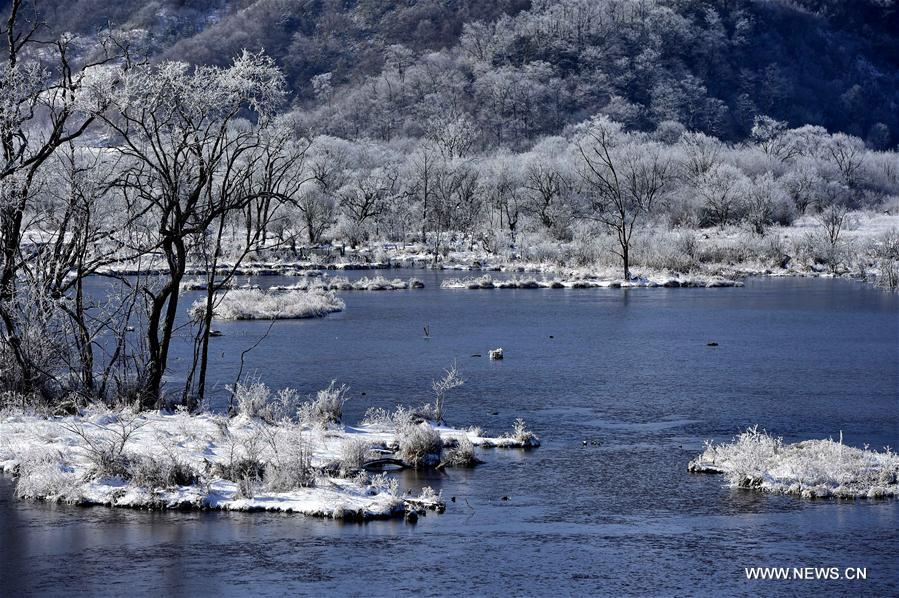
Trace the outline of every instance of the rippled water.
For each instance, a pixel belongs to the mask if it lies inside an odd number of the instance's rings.
[[[335,378],[353,387],[345,418],[356,421],[368,407],[427,400],[431,380],[456,361],[468,382],[447,401],[449,423],[502,432],[520,415],[545,441],[537,451],[484,451],[485,464],[472,471],[405,475],[404,486],[432,485],[454,500],[444,515],[429,515],[414,526],[398,522],[346,524],[273,514],[155,513],[13,502],[11,481],[0,481],[0,593],[170,593],[190,595],[383,594],[729,594],[858,591],[878,596],[899,593],[899,501],[811,502],[726,489],[720,477],[689,475],[685,467],[707,438],[724,440],[755,422],[791,441],[843,434],[846,443],[899,446],[899,298],[857,284],[830,280],[751,280],[741,289],[438,290],[443,273],[393,271],[389,275],[424,278],[426,290],[343,294],[347,311],[319,320],[277,322],[257,349],[247,355],[247,368],[274,387],[290,385],[311,393]],[[242,351],[266,333],[266,322],[217,323],[224,336],[213,340],[213,407],[222,409]],[[743,566],[867,566],[866,582],[746,581]],[[186,342],[177,349],[173,379],[188,355]],[[487,349],[503,346],[505,360],[489,362]],[[423,325],[429,324],[432,339],[423,339]]]

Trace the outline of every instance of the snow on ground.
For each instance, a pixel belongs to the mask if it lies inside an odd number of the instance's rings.
[[[420,496],[403,495],[396,479],[385,473],[373,474],[365,470],[380,465],[401,466],[414,441],[407,437],[435,435],[437,456],[421,464],[453,465],[452,457],[465,443],[487,447],[538,447],[538,438],[516,423],[516,434],[489,438],[476,429],[465,430],[419,422],[402,429],[374,423],[355,427],[337,425],[302,425],[284,419],[274,424],[242,414],[232,418],[208,413],[203,414],[115,411],[94,408],[76,416],[46,417],[8,412],[0,414],[0,470],[18,476],[16,493],[19,498],[138,508],[220,509],[245,511],[262,510],[293,512],[313,516],[359,520],[400,516],[411,510],[446,508],[440,496],[426,487]]]
[[[886,498],[899,496],[899,456],[888,448],[881,452],[865,449],[854,448],[832,440],[811,440],[786,445],[780,439],[754,427],[736,437],[732,442],[719,444],[707,443],[706,450],[688,465],[691,472],[724,474],[732,487],[751,488],[773,493],[797,495],[806,498]]]
[[[286,292],[251,290],[234,290],[215,295],[213,314],[214,318],[223,320],[291,319],[323,317],[327,314],[343,310],[346,304],[333,293],[317,289],[306,291],[297,290]],[[204,312],[206,304],[205,299],[199,299],[191,307],[191,315],[197,317]]]

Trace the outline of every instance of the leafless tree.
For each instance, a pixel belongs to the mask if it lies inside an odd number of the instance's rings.
[[[212,191],[217,182],[242,169],[233,168],[260,146],[255,125],[238,117],[248,111],[261,123],[269,118],[271,109],[283,96],[283,78],[269,57],[245,52],[229,67],[190,67],[182,63],[163,63],[133,69],[118,83],[105,90],[111,108],[101,119],[120,142],[114,148],[122,157],[123,164],[118,186],[130,211],[147,219],[142,241],[145,252],[158,252],[164,261],[165,273],[160,286],[145,285],[142,289],[148,300],[146,339],[148,353],[141,395],[141,406],[145,408],[161,405],[161,381],[167,366],[169,347],[175,327],[181,282],[186,272],[190,239],[203,232],[225,214],[244,208],[248,202],[247,194],[222,194]]]
[[[54,40],[45,38],[47,32],[43,24],[23,0],[11,0],[6,22],[0,25],[4,54],[0,75],[0,97],[3,107],[0,117],[0,145],[4,154],[0,174],[0,320],[3,332],[3,342],[11,352],[20,371],[22,390],[29,392],[37,390],[37,364],[30,363],[23,348],[18,324],[13,312],[17,302],[16,277],[27,256],[24,221],[34,197],[36,179],[56,149],[78,138],[85,132],[105,106],[83,101],[82,84],[87,72],[111,60],[122,48],[111,39],[101,40],[100,60],[75,66],[72,61],[70,48],[74,39],[68,35]]]
[[[622,260],[624,277],[630,280],[630,245],[635,226],[639,219],[650,212],[670,180],[670,161],[656,142],[636,143],[604,116],[593,120],[585,134],[577,143],[577,150],[581,160],[580,175],[588,191],[589,204],[583,216],[600,221],[615,233],[619,248],[616,253]]]

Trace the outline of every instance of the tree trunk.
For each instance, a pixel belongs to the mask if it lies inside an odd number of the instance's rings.
[[[0,274],[0,314],[5,330],[6,341],[13,353],[14,358],[20,370],[22,381],[22,391],[26,394],[34,390],[35,378],[32,368],[23,350],[16,325],[12,314],[9,309],[13,304],[15,297],[16,259],[20,246],[23,211],[12,207],[4,209],[0,224],[3,228],[3,268]]]
[[[79,271],[76,283],[75,304],[75,319],[78,330],[78,343],[80,356],[82,383],[87,391],[92,394],[95,388],[95,384],[93,370],[94,364],[92,346],[90,335],[84,316],[83,283],[84,272]]]
[[[166,369],[169,348],[178,308],[180,286],[186,267],[186,254],[183,240],[176,237],[167,240],[163,245],[168,261],[170,279],[165,287],[154,297],[148,322],[147,340],[150,352],[143,392],[141,398],[141,408],[145,410],[162,407],[161,394],[162,378]],[[162,331],[161,338],[159,328],[162,323]]]

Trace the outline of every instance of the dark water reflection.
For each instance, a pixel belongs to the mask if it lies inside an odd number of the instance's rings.
[[[392,521],[353,525],[270,514],[151,513],[12,502],[10,481],[0,481],[0,593],[236,595],[337,594],[632,594],[649,595],[852,592],[886,595],[899,592],[899,502],[803,502],[725,489],[719,477],[688,475],[685,465],[707,438],[723,439],[756,422],[789,440],[842,435],[849,444],[899,445],[899,298],[841,280],[755,280],[742,289],[545,290],[439,291],[440,273],[416,271],[392,274],[424,278],[428,289],[407,292],[343,293],[348,310],[324,319],[276,323],[265,341],[247,357],[247,366],[274,387],[293,386],[310,393],[335,378],[353,387],[346,419],[357,420],[367,408],[426,400],[431,379],[455,360],[469,382],[448,400],[449,421],[501,433],[520,415],[544,438],[544,446],[533,452],[485,451],[486,464],[473,471],[408,475],[405,486],[431,485],[456,498],[444,515],[425,517],[415,527]],[[222,409],[242,351],[266,331],[266,322],[217,324],[226,336],[214,339],[213,406]],[[867,566],[867,582],[747,582],[742,574],[745,566]],[[185,342],[177,349],[173,380],[188,356]],[[490,363],[487,348],[503,346],[507,359]],[[432,339],[422,340],[423,324],[430,324]]]

